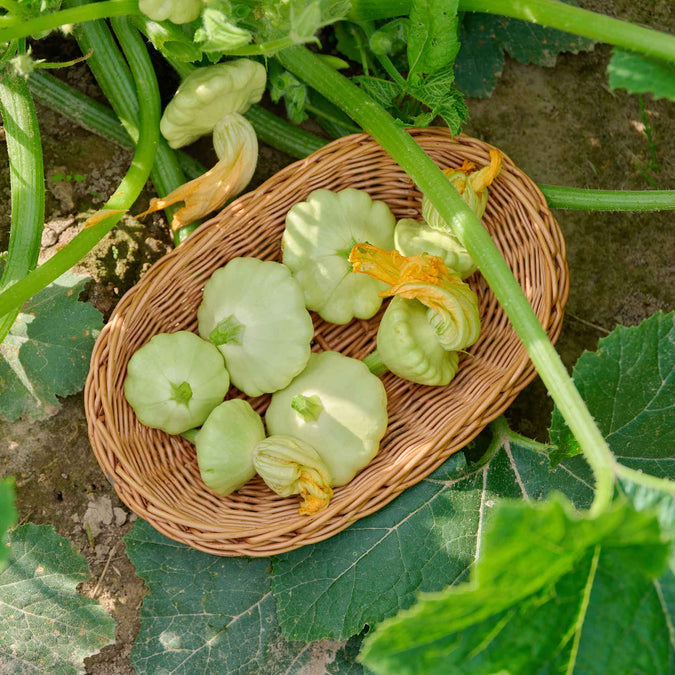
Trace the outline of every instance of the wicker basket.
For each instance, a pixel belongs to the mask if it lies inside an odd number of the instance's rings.
[[[378,455],[350,484],[337,489],[329,507],[314,517],[299,516],[296,498],[282,499],[271,492],[258,476],[227,498],[215,496],[201,481],[193,446],[187,441],[141,425],[123,396],[123,384],[129,357],[155,334],[186,329],[196,332],[196,314],[204,285],[212,273],[236,255],[280,260],[280,239],[288,209],[316,188],[340,189],[356,186],[388,204],[397,218],[419,216],[421,193],[381,147],[366,135],[352,135],[331,143],[312,155],[283,169],[259,188],[237,199],[158,263],[121,300],[94,347],[85,395],[90,440],[96,456],[123,503],[168,537],[212,554],[262,556],[280,553],[333,536],[357,520],[381,508],[408,487],[424,478],[504,411],[535,374],[523,346],[479,273],[469,280],[479,298],[482,326],[479,340],[461,360],[457,376],[448,387],[427,387],[407,382],[388,373],[382,377],[388,395],[389,425]],[[505,157],[502,171],[492,187],[483,223],[502,252],[552,340],[559,335],[568,288],[564,243],[557,225],[536,185]],[[464,136],[453,139],[445,129],[417,129],[409,131],[440,167],[456,167],[467,159],[480,166],[488,163],[488,145]],[[345,326],[330,325],[315,317],[314,351],[332,349],[360,359],[373,350],[380,314],[369,321],[355,321]],[[250,400],[257,412],[264,413],[270,396]]]

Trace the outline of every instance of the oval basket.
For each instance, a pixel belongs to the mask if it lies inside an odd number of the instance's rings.
[[[421,193],[381,147],[365,134],[344,137],[280,171],[257,189],[237,199],[158,263],[122,298],[95,345],[84,397],[90,438],[97,459],[123,503],[168,537],[203,551],[223,556],[268,556],[331,537],[359,519],[378,510],[411,485],[417,483],[478,434],[488,422],[500,415],[535,374],[521,343],[480,273],[468,280],[479,297],[482,326],[479,341],[461,358],[458,374],[448,387],[427,387],[407,382],[389,373],[382,376],[388,396],[389,426],[377,457],[347,485],[336,489],[329,507],[314,517],[299,516],[297,498],[279,498],[257,477],[229,497],[217,497],[201,481],[194,448],[188,441],[141,425],[124,398],[123,387],[129,357],[157,333],[196,329],[203,286],[214,271],[238,255],[281,260],[280,240],[287,210],[315,189],[360,188],[388,204],[397,218],[419,217]],[[483,223],[505,257],[552,341],[558,337],[569,288],[563,237],[538,187],[505,157],[502,170],[492,187]],[[441,168],[460,166],[465,159],[479,166],[489,163],[488,144],[463,136],[453,138],[444,129],[411,129],[410,133]],[[368,321],[358,320],[344,326],[329,325],[314,315],[315,331],[314,351],[333,349],[360,359],[374,349],[380,314]],[[268,407],[269,395],[249,400],[260,414]],[[227,397],[242,395],[233,389]]]

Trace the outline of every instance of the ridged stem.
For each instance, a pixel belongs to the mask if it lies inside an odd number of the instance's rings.
[[[34,100],[63,116],[79,126],[121,147],[133,149],[134,143],[120,122],[116,114],[108,107],[103,105],[50,74],[37,70],[29,76],[28,85]],[[195,159],[183,152],[177,151],[176,153],[179,165],[187,179],[193,179],[203,174],[207,169]]]
[[[650,211],[671,210],[675,209],[675,190],[616,191],[610,190],[584,189],[550,185],[539,185],[550,207],[562,209],[576,209],[590,211]]]
[[[0,281],[0,289],[6,288],[23,278],[36,266],[40,250],[44,218],[45,193],[43,159],[40,135],[35,109],[25,79],[12,73],[5,73],[0,80],[0,106],[9,160],[11,193],[11,229],[6,262]],[[0,312],[0,344],[4,339],[15,321],[20,308],[16,307],[7,312]]]

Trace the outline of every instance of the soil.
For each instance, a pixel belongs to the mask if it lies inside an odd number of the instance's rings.
[[[643,98],[609,90],[605,71],[611,50],[602,44],[589,53],[560,56],[554,68],[537,68],[508,60],[492,98],[468,101],[472,119],[463,131],[498,146],[538,183],[609,189],[675,188],[675,117],[673,104],[647,96]],[[16,476],[20,521],[50,524],[77,547],[90,564],[91,579],[80,588],[85,595],[97,598],[117,621],[116,642],[86,661],[87,673],[124,675],[132,672],[129,656],[139,625],[138,612],[146,589],[126,555],[122,538],[136,519],[118,499],[95,460],[88,441],[82,394],[64,398],[60,412],[45,421],[0,422],[0,474]],[[634,325],[659,310],[673,308],[672,213],[555,212],[567,241],[571,288],[566,317],[557,348],[570,369],[583,350],[595,350],[598,340],[619,324]],[[42,259],[46,259],[78,232],[86,218],[115,189],[129,164],[130,154],[73,125],[48,109],[39,108],[48,192]],[[86,297],[108,318],[118,300],[172,244],[164,217],[156,214],[141,224],[127,217],[77,268],[93,278]],[[673,7],[669,0],[619,1],[587,0],[582,6],[672,32],[675,28]],[[522,393],[507,414],[513,428],[545,441],[552,403],[539,379]],[[6,248],[9,225],[9,185],[6,156],[0,159],[0,250]],[[259,167],[252,188],[293,159],[262,145]],[[84,66],[67,69],[67,80],[90,95],[101,97]],[[198,144],[193,150],[203,162],[212,161],[208,150]],[[153,194],[150,185],[137,203],[140,210]],[[70,173],[78,179],[56,180]]]

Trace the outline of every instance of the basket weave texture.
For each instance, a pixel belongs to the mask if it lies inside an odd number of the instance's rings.
[[[365,134],[344,137],[280,171],[257,189],[237,199],[158,263],[123,297],[95,345],[84,397],[90,440],[97,459],[123,503],[167,536],[206,552],[227,556],[264,556],[283,552],[328,538],[388,503],[408,487],[418,482],[477,435],[487,423],[499,416],[536,374],[524,348],[479,272],[468,281],[478,295],[482,326],[478,342],[461,358],[458,374],[448,387],[428,387],[407,382],[387,372],[382,378],[388,397],[389,426],[377,457],[347,485],[336,489],[329,507],[313,517],[299,516],[297,499],[276,497],[258,476],[227,498],[215,495],[201,481],[193,445],[183,439],[141,425],[124,397],[123,385],[130,356],[158,332],[197,331],[197,313],[204,285],[214,271],[238,255],[281,261],[280,241],[287,210],[316,189],[360,188],[388,204],[397,218],[420,218],[421,193],[381,147]],[[507,261],[552,341],[558,337],[569,286],[563,237],[538,187],[505,157],[500,174],[492,186],[483,222]],[[489,163],[488,144],[463,136],[453,138],[444,129],[410,129],[410,133],[441,168],[460,166],[467,159],[479,167]],[[335,350],[360,359],[373,350],[381,313],[369,321],[357,320],[343,326],[328,324],[313,314],[315,329],[314,351]],[[249,399],[256,411],[264,413],[270,396]],[[228,398],[243,395],[231,388]]]

